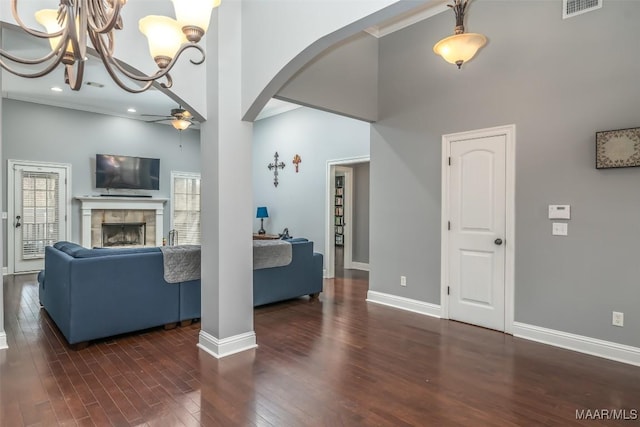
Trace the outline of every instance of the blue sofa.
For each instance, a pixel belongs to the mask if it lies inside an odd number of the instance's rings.
[[[171,284],[164,281],[163,253],[157,247],[110,249],[88,249],[71,242],[58,242],[53,246],[45,247],[45,268],[38,276],[40,302],[70,344],[82,343],[97,339],[193,319],[200,318],[200,280]]]
[[[292,246],[292,260],[290,264],[278,267],[264,268],[253,270],[253,295],[254,307],[295,298],[306,295],[317,296],[323,289],[323,254],[313,252],[313,242],[303,238],[296,238],[287,240]]]

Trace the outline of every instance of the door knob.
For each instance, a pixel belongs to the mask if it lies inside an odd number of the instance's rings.
[[[16,216],[16,221],[15,228],[19,228],[21,225],[20,221],[21,217],[21,216],[17,215],[19,216]]]
[[[502,245],[503,241],[502,239],[498,238],[493,242],[497,245]]]

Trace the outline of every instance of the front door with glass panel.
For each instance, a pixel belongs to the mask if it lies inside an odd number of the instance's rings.
[[[14,204],[13,208],[14,248],[13,256],[14,266],[14,273],[20,273],[41,270],[44,266],[44,255],[45,247],[63,239],[66,235],[66,223],[67,217],[66,206],[67,192],[66,188],[67,174],[67,167],[43,166],[13,163]]]

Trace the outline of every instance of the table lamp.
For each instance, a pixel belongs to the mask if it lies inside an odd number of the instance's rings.
[[[261,226],[258,232],[261,235],[266,233],[263,226],[263,222],[264,218],[268,218],[269,217],[267,207],[258,207],[257,209],[257,213],[256,217],[261,219]]]

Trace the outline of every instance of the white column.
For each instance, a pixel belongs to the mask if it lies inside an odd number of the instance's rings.
[[[201,204],[202,224],[201,228],[202,284],[202,326],[198,347],[217,358],[256,347],[256,340],[253,328],[252,241],[252,198],[251,162],[252,124],[241,121],[241,1],[230,0],[222,3],[215,13],[207,38],[207,92],[208,120],[201,126],[201,169],[202,189]]]
[[[8,348],[5,330],[4,328],[3,295],[3,279],[0,283],[0,349],[4,349]],[[0,247],[0,265],[2,265],[2,271],[4,271],[4,248],[7,243],[3,236],[5,227],[8,221],[3,219],[0,223]],[[2,155],[2,118],[2,97],[0,97],[0,158],[5,165]],[[4,174],[0,174],[0,188],[4,188],[3,178]],[[0,211],[4,212],[7,206],[3,206],[0,199]],[[0,47],[2,44],[2,37],[1,35],[2,31],[0,31]],[[0,88],[2,84],[2,73],[0,73]]]

